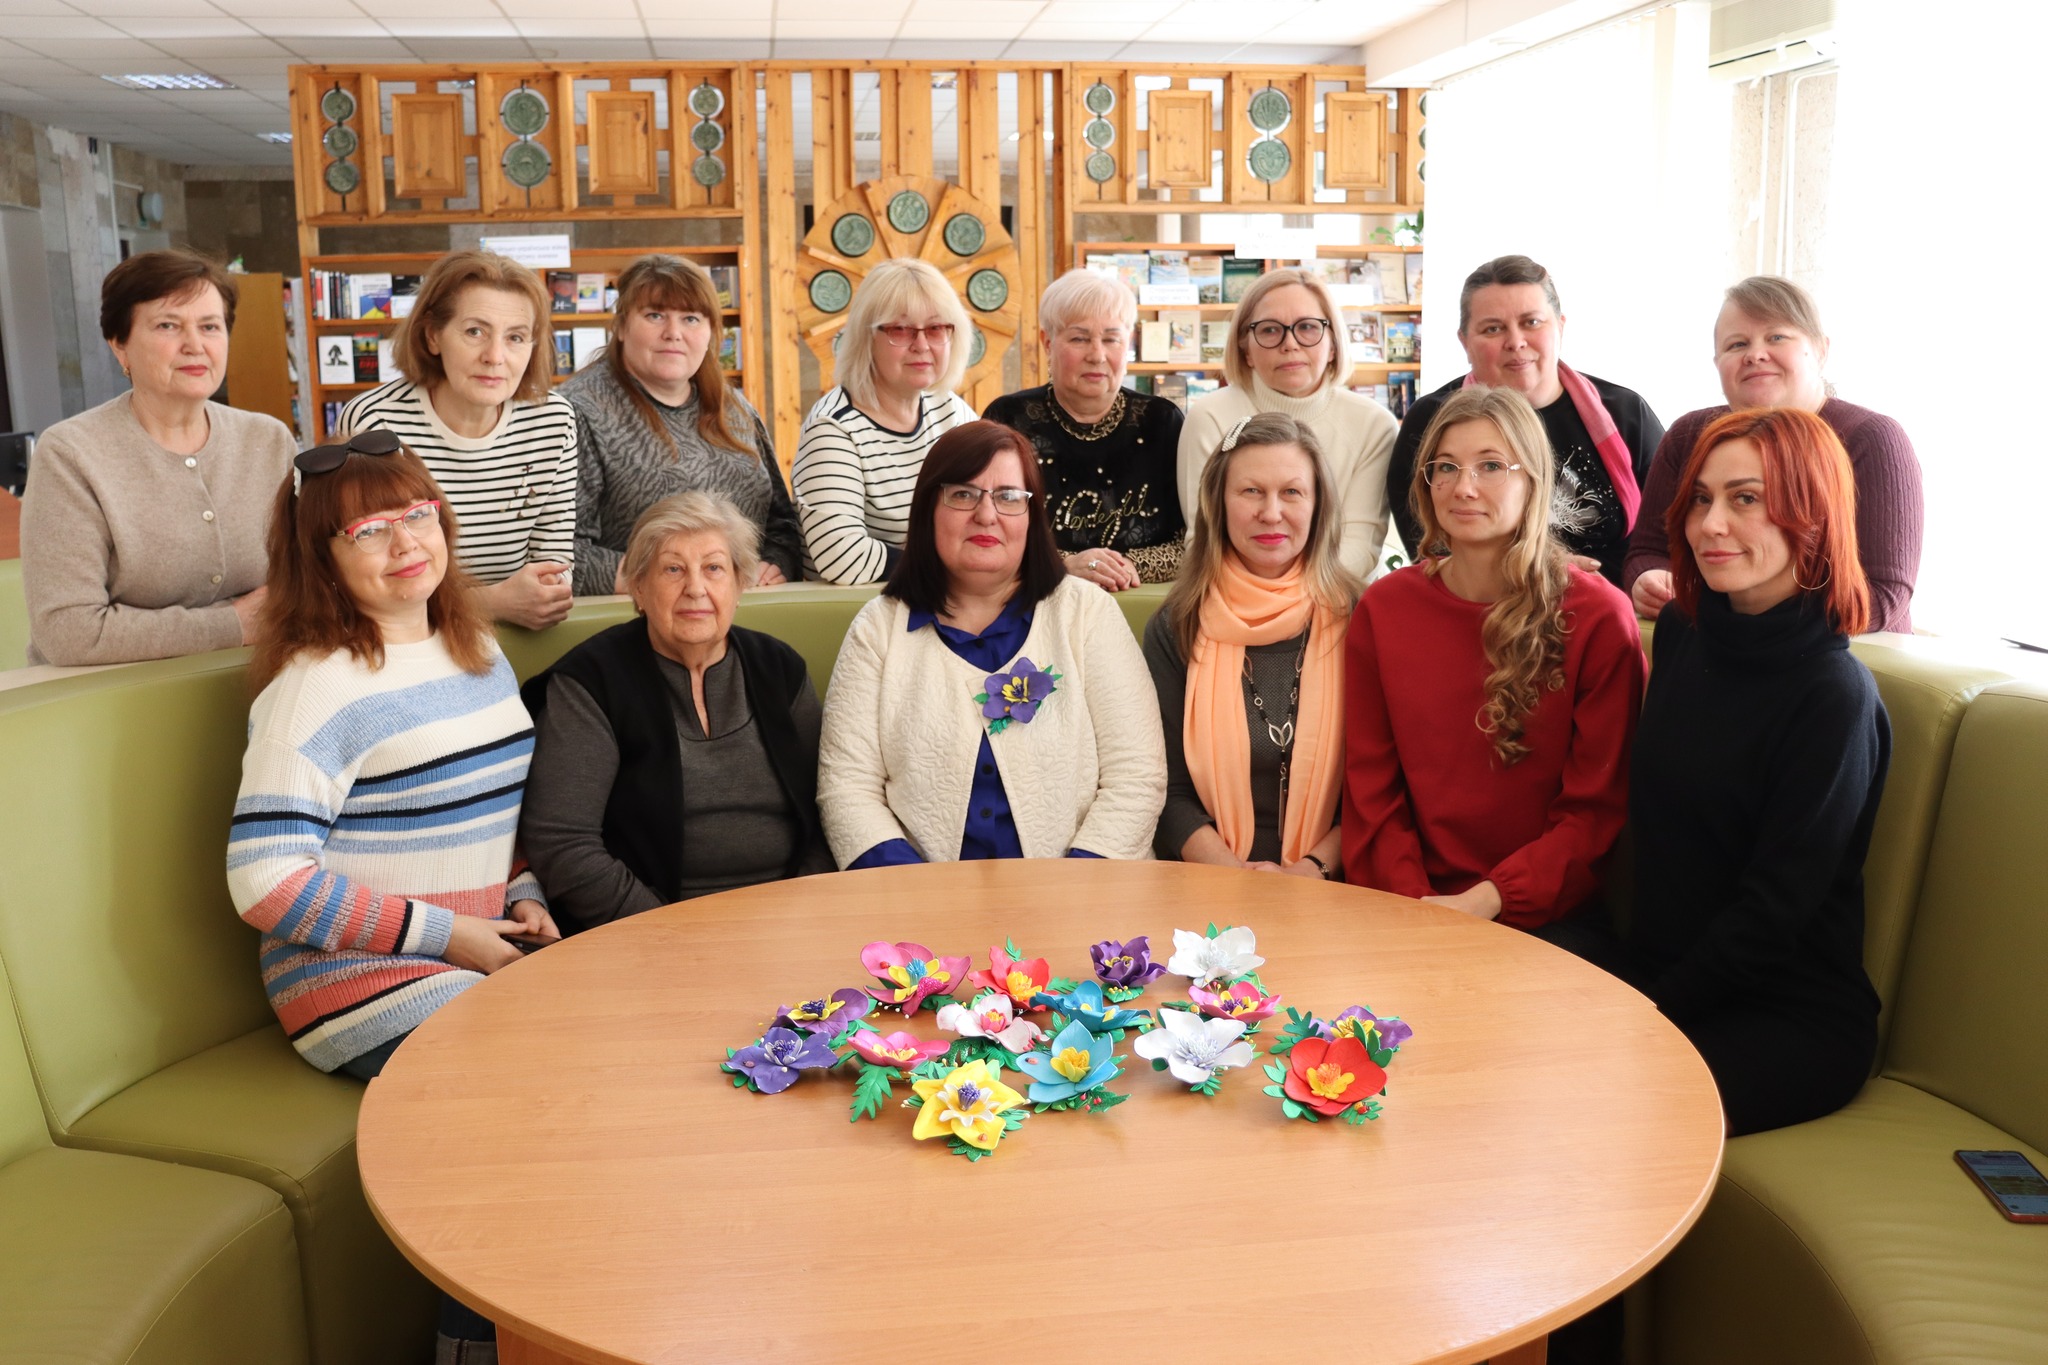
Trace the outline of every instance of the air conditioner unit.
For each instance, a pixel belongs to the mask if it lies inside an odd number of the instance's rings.
[[[1829,60],[1834,54],[1831,39],[1835,28],[1838,0],[1723,0],[1715,5],[1710,19],[1709,66],[1720,77],[1743,79]]]

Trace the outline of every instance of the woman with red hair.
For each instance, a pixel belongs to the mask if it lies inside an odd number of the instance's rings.
[[[1854,477],[1843,444],[1820,417],[1799,409],[1773,408],[1727,414],[1705,428],[1684,468],[1667,519],[1675,596],[1658,617],[1649,686],[1635,744],[1630,809],[1636,848],[1635,899],[1628,940],[1607,964],[1637,983],[1696,1045],[1715,1076],[1732,1136],[1806,1121],[1838,1110],[1860,1090],[1874,1057],[1879,1000],[1863,968],[1863,868],[1892,747],[1888,720],[1868,670],[1849,653],[1848,637],[1867,628],[1871,598],[1856,546]]]

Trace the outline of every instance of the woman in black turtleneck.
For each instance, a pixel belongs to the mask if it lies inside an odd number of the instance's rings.
[[[1697,1046],[1717,1080],[1731,1136],[1785,1126],[1829,1114],[1855,1097],[1874,1059],[1879,1001],[1863,968],[1863,867],[1890,757],[1890,730],[1873,678],[1848,650],[1848,636],[1867,628],[1870,598],[1854,542],[1853,474],[1839,441],[1825,423],[1804,410],[1766,409],[1723,416],[1701,434],[1668,515],[1676,595],[1657,620],[1649,687],[1635,744],[1630,809],[1636,844],[1636,902],[1621,968]]]

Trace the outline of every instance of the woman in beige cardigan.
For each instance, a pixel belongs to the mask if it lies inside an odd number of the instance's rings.
[[[846,868],[974,858],[1091,856],[1133,859],[1147,856],[1165,791],[1165,757],[1157,704],[1141,652],[1113,598],[1095,585],[1065,573],[1044,512],[1036,465],[1025,437],[993,422],[970,422],[947,432],[935,443],[919,472],[902,556],[881,595],[859,612],[840,650],[825,703],[818,793],[825,831],[836,860]]]
[[[266,533],[275,496],[297,448],[289,430],[276,419],[209,401],[223,381],[237,292],[233,277],[197,253],[177,248],[134,255],[110,272],[102,285],[101,328],[132,389],[113,400],[50,427],[38,441],[25,492],[21,531],[24,591],[30,615],[30,663],[109,664],[182,655],[248,644],[263,596]]]

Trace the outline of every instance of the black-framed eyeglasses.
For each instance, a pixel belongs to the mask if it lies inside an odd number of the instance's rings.
[[[293,495],[298,496],[304,476],[325,474],[339,469],[351,454],[370,456],[389,456],[401,450],[404,443],[396,433],[384,428],[373,428],[355,434],[344,442],[319,445],[297,454],[293,463]]]
[[[1276,321],[1265,321],[1254,323],[1247,328],[1248,334],[1264,349],[1278,349],[1290,330],[1300,347],[1310,348],[1318,344],[1330,330],[1330,320],[1322,318],[1302,318],[1290,325]]]

